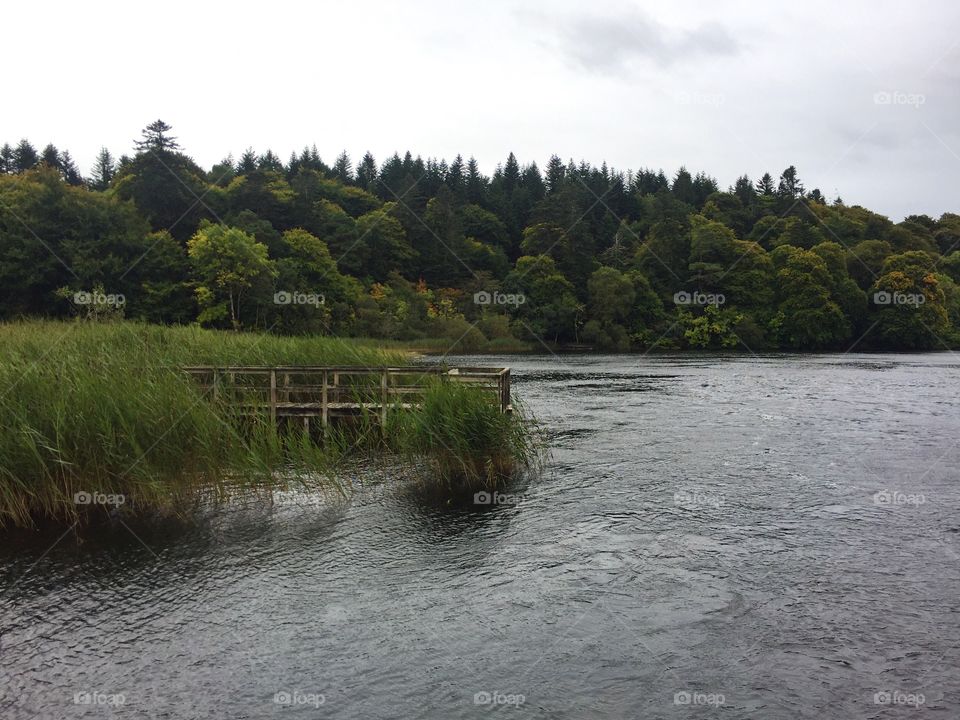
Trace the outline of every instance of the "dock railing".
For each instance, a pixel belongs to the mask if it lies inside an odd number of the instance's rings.
[[[363,412],[376,413],[384,423],[389,410],[415,407],[420,404],[430,383],[436,380],[471,384],[494,393],[501,412],[511,413],[510,368],[420,366],[372,368],[343,366],[191,366],[182,369],[215,399],[225,401],[238,410],[268,413],[273,422],[280,418],[302,418],[305,427],[309,427],[311,418],[319,417],[324,428],[333,417],[356,415]]]

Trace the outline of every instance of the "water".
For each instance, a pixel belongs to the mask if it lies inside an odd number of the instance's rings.
[[[515,391],[546,424],[553,456],[543,477],[516,489],[500,506],[453,508],[422,502],[393,483],[367,483],[350,501],[298,497],[225,508],[192,529],[115,527],[78,544],[72,536],[8,540],[0,555],[5,590],[0,598],[0,716],[7,718],[483,718],[494,712],[513,718],[864,718],[960,716],[960,531],[958,358],[951,354],[739,358],[590,356],[572,357],[449,358],[450,363],[511,364]]]

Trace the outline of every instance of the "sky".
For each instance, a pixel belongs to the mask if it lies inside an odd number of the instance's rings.
[[[204,167],[251,147],[260,152],[270,148],[285,160],[293,150],[314,144],[328,164],[344,149],[356,161],[369,150],[380,163],[395,151],[436,158],[475,157],[487,175],[513,151],[523,165],[535,161],[542,169],[552,154],[620,169],[663,168],[671,177],[681,165],[713,175],[724,189],[743,173],[755,178],[795,165],[805,186],[899,219],[913,213],[960,212],[956,180],[960,172],[960,2],[757,2],[456,2],[446,1],[272,2],[54,3],[35,0],[4,7],[4,101],[0,116],[0,143],[27,137],[39,148],[49,142],[69,151],[87,174],[101,145],[117,155],[130,152],[141,128],[158,117],[171,124],[184,150]]]

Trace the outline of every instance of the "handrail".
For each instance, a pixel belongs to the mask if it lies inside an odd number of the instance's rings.
[[[217,398],[223,393],[223,377],[228,379],[230,388],[247,395],[238,405],[242,408],[268,410],[272,421],[280,417],[303,417],[305,427],[309,428],[309,417],[319,416],[325,428],[332,414],[350,414],[365,410],[376,411],[382,422],[386,422],[388,408],[399,404],[405,407],[417,406],[417,395],[425,391],[427,379],[438,378],[447,381],[466,383],[496,392],[501,412],[512,412],[510,396],[510,368],[425,366],[364,367],[360,366],[280,366],[184,366],[183,371],[196,379]],[[365,383],[351,382],[351,378],[368,377]],[[250,395],[263,397],[263,401],[251,402]],[[348,402],[343,399],[352,391],[354,395]],[[253,381],[253,377],[260,378],[259,384]],[[210,385],[202,381],[210,377]],[[375,378],[380,382],[370,382]]]

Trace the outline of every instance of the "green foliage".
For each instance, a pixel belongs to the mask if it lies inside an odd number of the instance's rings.
[[[242,230],[204,222],[188,243],[188,254],[200,281],[196,289],[196,297],[201,310],[197,319],[201,324],[219,324],[227,317],[234,329],[240,329],[244,296],[252,289],[269,281],[277,273],[268,257],[267,248]]]
[[[369,152],[355,165],[345,151],[328,167],[313,147],[292,155],[286,166],[273,151],[246,150],[235,164],[230,156],[205,172],[179,147],[169,126],[158,120],[145,128],[132,158],[102,150],[86,188],[67,152],[48,144],[41,153],[26,139],[0,150],[0,319],[24,315],[71,316],[78,310],[65,298],[98,286],[125,296],[124,316],[164,323],[198,322],[217,327],[271,328],[288,334],[327,333],[427,342],[431,338],[480,349],[489,340],[552,345],[583,342],[604,349],[629,350],[667,341],[687,345],[664,310],[679,290],[720,294],[743,319],[728,326],[750,336],[750,346],[810,350],[847,347],[854,342],[864,349],[953,346],[957,335],[946,278],[960,284],[960,215],[912,216],[897,224],[862,207],[827,202],[817,188],[807,193],[795,166],[755,182],[743,175],[725,191],[708,174],[680,169],[670,181],[662,169],[627,173],[551,158],[544,172],[510,154],[491,177],[483,176],[476,161],[458,156],[453,163],[396,154],[378,166]],[[867,295],[885,290],[931,295],[922,312],[904,314],[904,308],[868,306]],[[470,300],[480,292],[521,294],[527,302],[490,309],[502,319],[476,326],[486,310]],[[884,264],[892,257],[915,253],[926,257],[928,281]],[[294,291],[324,297],[323,304],[276,303],[275,294]],[[210,236],[211,219],[224,228]]]

